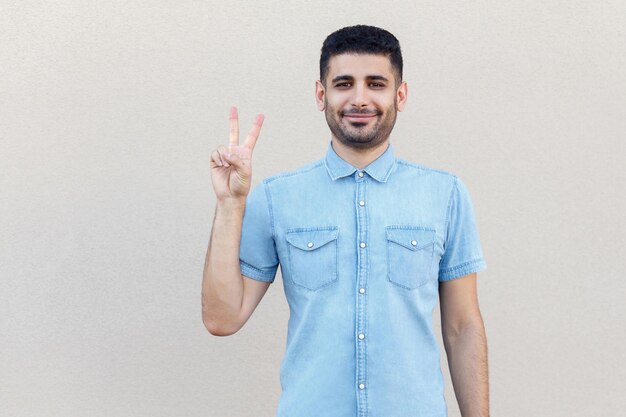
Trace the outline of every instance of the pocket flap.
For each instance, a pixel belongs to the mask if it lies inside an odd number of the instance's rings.
[[[419,250],[432,245],[435,241],[435,230],[430,229],[402,228],[387,226],[386,231],[387,239],[404,247],[413,251]]]
[[[311,251],[319,248],[332,241],[337,239],[338,233],[338,227],[319,229],[296,230],[288,231],[286,235],[286,240],[292,245],[304,251]]]

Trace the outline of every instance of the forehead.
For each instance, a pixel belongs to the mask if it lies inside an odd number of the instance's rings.
[[[364,54],[339,54],[331,57],[329,61],[328,74],[328,78],[331,79],[338,75],[349,75],[357,78],[361,78],[370,75],[382,75],[388,78],[393,76],[392,67],[389,59],[386,55]]]

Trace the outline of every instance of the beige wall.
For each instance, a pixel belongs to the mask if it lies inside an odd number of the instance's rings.
[[[313,95],[322,40],[334,29],[362,22],[387,28],[401,40],[409,89],[408,107],[399,117],[391,139],[398,156],[459,174],[470,188],[488,269],[479,274],[479,297],[488,335],[492,416],[619,416],[626,407],[626,305],[625,201],[626,179],[626,5],[623,1],[329,2],[316,1],[142,2],[26,2],[0,1],[0,416],[273,416],[280,391],[279,366],[284,352],[288,311],[279,275],[245,328],[230,338],[210,336],[199,316],[201,275],[215,204],[209,173],[209,152],[228,140],[228,109],[237,104],[244,133],[258,111],[267,116],[254,156],[254,181],[323,156],[330,136],[322,114],[316,110]],[[443,356],[450,416],[460,416]]]

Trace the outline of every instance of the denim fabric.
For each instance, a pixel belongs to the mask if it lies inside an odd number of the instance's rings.
[[[253,188],[248,197],[243,222],[240,251],[241,273],[249,278],[272,283],[280,263],[284,290],[290,309],[286,349],[280,369],[281,395],[276,416],[281,417],[447,417],[439,347],[432,328],[432,313],[438,301],[438,284],[486,268],[475,223],[473,208],[467,188],[459,178],[453,174],[396,158],[390,143],[382,155],[361,171],[339,158],[329,141],[326,157],[298,169],[270,176]]]

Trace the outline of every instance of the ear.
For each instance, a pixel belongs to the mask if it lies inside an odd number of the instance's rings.
[[[407,100],[408,88],[407,83],[403,80],[401,84],[398,88],[396,94],[396,99],[398,111],[403,111],[405,105]]]
[[[315,85],[315,96],[317,107],[319,111],[324,111],[325,109],[325,89],[321,82],[322,81],[316,80]]]

